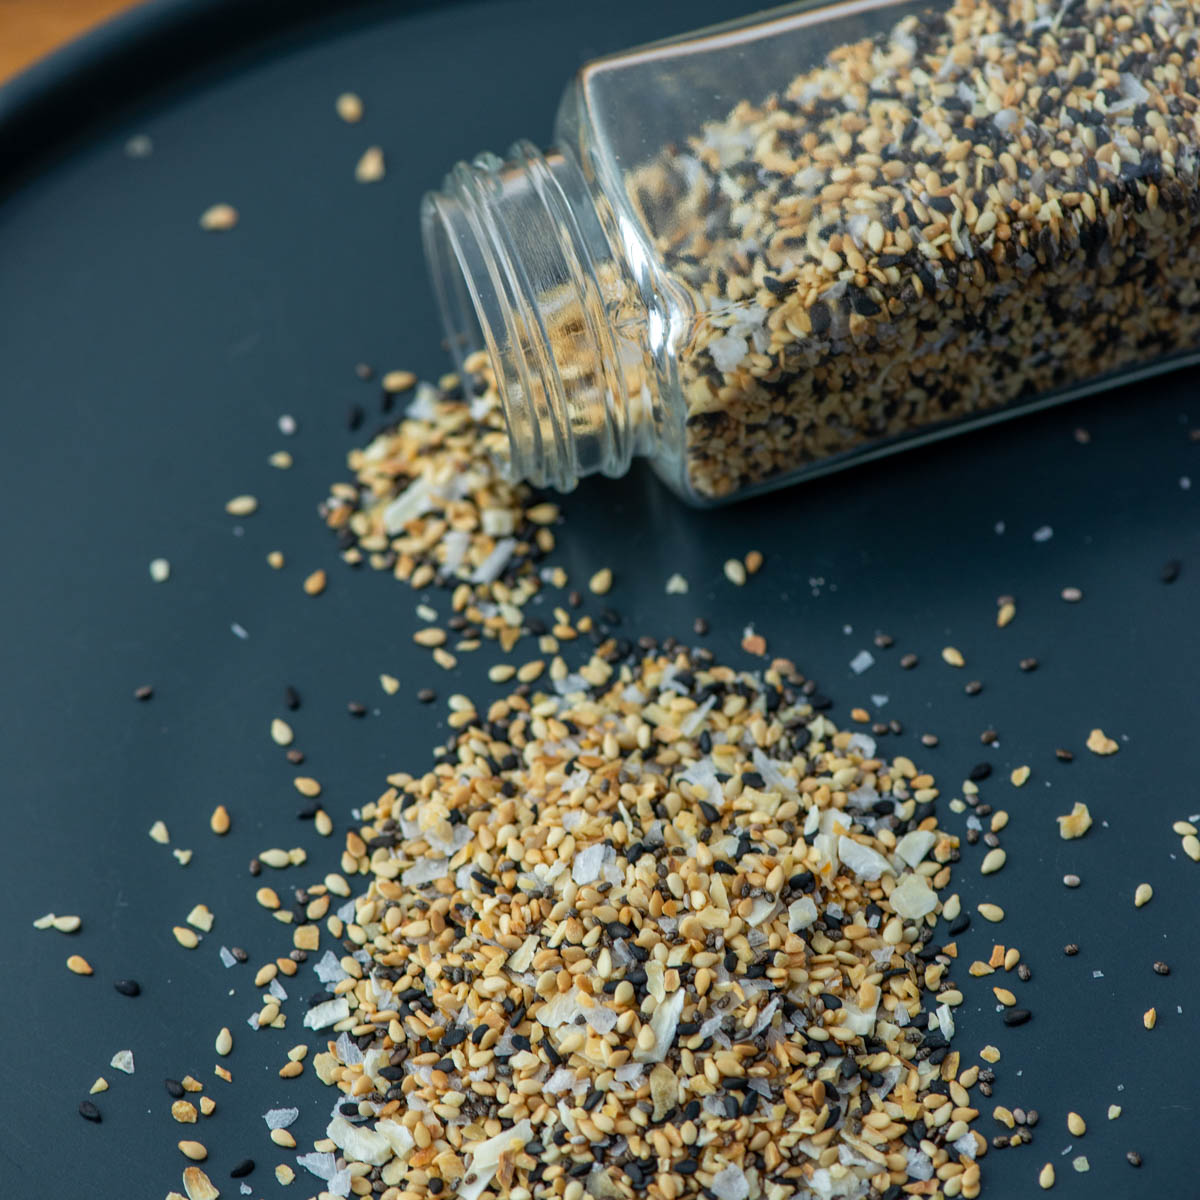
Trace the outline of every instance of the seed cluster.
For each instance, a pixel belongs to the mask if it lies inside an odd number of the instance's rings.
[[[436,662],[447,669],[456,664],[454,653],[477,648],[481,636],[498,640],[507,651],[524,632],[548,632],[526,623],[521,610],[546,581],[563,588],[567,580],[562,569],[540,566],[556,545],[552,528],[560,516],[557,504],[539,500],[528,486],[507,479],[508,439],[498,397],[488,375],[484,355],[469,360],[465,386],[455,375],[445,378],[439,388],[419,383],[404,418],[380,432],[367,446],[348,455],[355,482],[335,484],[321,509],[328,526],[337,532],[345,562],[355,565],[365,562],[420,590],[432,586],[451,589],[452,627],[460,635],[456,645],[447,649],[447,632],[435,626],[417,632],[417,641],[433,650]],[[415,376],[393,371],[386,379],[413,390]],[[603,570],[591,582],[597,595],[607,589]]]
[[[1197,98],[1200,94],[1197,9],[1142,0],[1089,0],[1059,5],[1027,0],[957,0],[950,7],[907,16],[881,36],[841,46],[761,105],[744,99],[726,117],[630,176],[629,193],[672,273],[690,288],[700,320],[682,355],[688,480],[699,494],[718,498],[872,442],[897,438],[1183,350],[1200,342]]]
[[[892,1197],[907,1183],[936,1174],[962,1196],[977,1196],[984,1139],[970,1130],[978,1068],[962,1071],[949,1043],[958,993],[932,931],[958,840],[936,827],[934,780],[902,756],[886,762],[865,734],[840,732],[811,706],[791,665],[778,660],[759,678],[720,666],[704,651],[647,651],[613,640],[551,694],[519,689],[458,732],[431,772],[398,775],[348,838],[343,869],[371,876],[343,933],[361,951],[343,960],[333,1000],[318,997],[306,1023],[344,1033],[313,1066],[348,1096],[327,1134],[347,1158],[406,1195],[520,1194],[633,1196],[654,1184],[664,1197],[835,1194],[848,1184]]]

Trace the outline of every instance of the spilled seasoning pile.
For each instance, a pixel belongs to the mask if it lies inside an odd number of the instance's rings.
[[[355,482],[335,484],[321,510],[327,525],[338,533],[344,561],[354,565],[365,562],[420,590],[432,586],[452,589],[452,609],[474,627],[461,639],[474,649],[480,635],[498,640],[508,650],[521,635],[521,608],[547,580],[563,587],[566,573],[537,566],[556,545],[550,526],[559,518],[558,506],[538,499],[528,486],[507,480],[508,438],[497,394],[487,377],[484,357],[469,359],[466,388],[456,376],[445,377],[440,387],[417,383],[404,417],[348,456]],[[451,666],[449,651],[442,649],[440,666]]]
[[[472,712],[429,772],[397,775],[347,838],[344,874],[369,873],[371,883],[337,931],[357,952],[318,964],[333,997],[315,997],[305,1024],[340,1034],[313,1063],[319,1077],[343,1091],[325,1142],[385,1197],[438,1195],[629,1196],[787,1197],[803,1186],[819,1197],[900,1196],[905,1185],[937,1176],[945,1195],[977,1196],[984,1138],[970,1129],[978,1067],[959,1072],[951,1007],[962,999],[946,976],[956,949],[936,943],[933,929],[958,839],[937,829],[934,781],[903,756],[884,762],[869,735],[839,731],[812,707],[794,667],[779,659],[760,678],[718,665],[706,651],[650,651],[612,640],[548,694],[522,687],[478,716]]]

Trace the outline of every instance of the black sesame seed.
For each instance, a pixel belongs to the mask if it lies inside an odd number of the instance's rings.
[[[255,1168],[255,1160],[248,1158],[241,1161],[230,1170],[230,1177],[236,1179],[244,1178],[253,1172]]]
[[[968,775],[969,779],[974,782],[979,782],[988,778],[992,773],[992,767],[990,763],[984,762],[980,762],[971,768]]]
[[[1007,1026],[1013,1027],[1022,1025],[1029,1021],[1032,1015],[1031,1011],[1027,1009],[1017,1008],[1011,1008],[1006,1010],[1002,1017],[1003,1023]]]
[[[80,1101],[78,1108],[79,1113],[84,1119],[94,1123],[99,1123],[103,1120],[100,1111],[95,1104],[88,1100]]]
[[[153,697],[153,688],[149,685],[141,685],[135,689],[134,694],[135,698],[140,701],[147,701]]]
[[[432,703],[436,698],[436,691],[428,687],[417,690],[416,697],[419,702],[425,704]]]
[[[119,979],[114,982],[114,987],[120,994],[131,997],[135,997],[140,995],[141,989],[139,984],[136,980],[130,979]]]
[[[292,711],[298,710],[301,706],[301,697],[294,687],[286,686],[284,692],[284,700],[286,708]]]
[[[1160,579],[1165,584],[1170,584],[1175,582],[1179,577],[1181,570],[1181,561],[1174,559],[1167,561],[1163,566],[1160,573]]]
[[[365,717],[367,710],[366,706],[359,702],[353,701],[348,703],[347,708],[350,715],[357,718]]]
[[[182,1085],[179,1081],[169,1078],[164,1079],[164,1085],[168,1093],[172,1098],[177,1099],[183,1098],[185,1091]]]

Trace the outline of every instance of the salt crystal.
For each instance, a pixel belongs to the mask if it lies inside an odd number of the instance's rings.
[[[318,1178],[327,1181],[332,1177],[336,1170],[336,1163],[335,1156],[330,1152],[311,1152],[297,1157],[296,1162]]]
[[[128,1050],[123,1050],[116,1053],[109,1064],[114,1068],[128,1074],[133,1074],[135,1069],[132,1051]]]
[[[426,857],[418,860],[415,864],[404,871],[401,877],[402,886],[414,888],[438,881],[445,877],[448,870],[449,860],[444,857]],[[468,838],[471,832],[467,830]]]
[[[271,980],[268,989],[271,995],[276,999],[282,1002],[288,1000],[288,994],[276,978]]]
[[[267,1111],[263,1116],[269,1130],[287,1128],[299,1118],[299,1108],[276,1108]]]
[[[743,1169],[733,1165],[724,1168],[713,1176],[709,1188],[718,1200],[745,1200],[749,1195],[749,1184]]]
[[[889,696],[886,694],[871,694],[870,699],[873,705],[877,708],[885,706],[889,700]]]
[[[665,590],[667,594],[686,594],[690,588],[687,579],[680,574],[676,573],[667,578]]]
[[[335,1050],[340,1061],[348,1066],[364,1062],[364,1055],[357,1043],[352,1040],[347,1032],[342,1032],[337,1039]]]
[[[253,1195],[253,1188],[243,1182],[239,1186],[239,1194],[244,1195]]]
[[[471,576],[471,582],[489,584],[500,577],[508,563],[516,546],[516,541],[512,538],[502,538],[484,560],[476,569]]]
[[[233,622],[230,627],[233,634],[241,640],[245,640],[249,638],[249,632],[239,623]]]
[[[1047,525],[1043,525],[1036,530],[1033,534],[1033,540],[1038,543],[1043,543],[1049,540],[1053,537],[1053,530],[1051,526]]]
[[[278,419],[277,425],[280,432],[286,436],[290,436],[295,434],[297,430],[297,423],[294,417],[289,414],[283,414]]]
[[[865,649],[861,649],[849,663],[850,668],[856,675],[860,675],[874,665],[875,660],[872,654]]]
[[[348,977],[347,972],[341,967],[339,958],[327,949],[321,959],[314,964],[314,971],[320,981],[327,984],[339,982]]]
[[[303,1020],[303,1026],[316,1030],[323,1029],[338,1023],[349,1015],[349,1005],[345,996],[340,996],[316,1005],[307,1012]]]
[[[224,967],[229,968],[237,965],[237,960],[229,950],[225,946],[221,946],[219,950],[219,957]]]
[[[603,861],[605,848],[603,843],[595,843],[576,854],[572,866],[572,878],[576,885],[582,886],[590,883],[599,878]]]

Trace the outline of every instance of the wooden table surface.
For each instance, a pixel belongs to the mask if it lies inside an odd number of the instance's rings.
[[[138,0],[0,0],[0,81],[6,79],[34,61],[108,17],[133,5]]]

